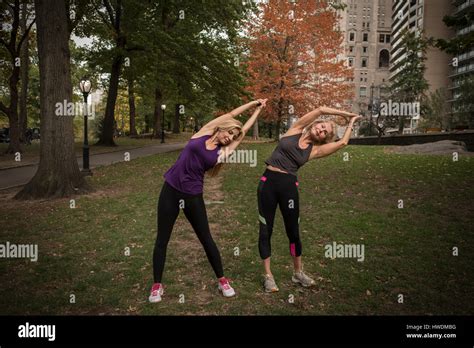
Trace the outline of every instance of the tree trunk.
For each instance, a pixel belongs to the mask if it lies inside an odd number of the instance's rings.
[[[20,71],[19,67],[15,66],[15,58],[13,58],[12,61],[14,68],[11,75],[9,80],[10,98],[10,106],[8,110],[8,115],[10,131],[9,135],[10,139],[9,145],[6,151],[7,154],[13,154],[17,152],[21,152],[20,139],[20,131],[18,119],[18,83],[19,79]]]
[[[29,39],[27,36],[23,41],[20,53],[20,61],[21,65],[20,69],[21,81],[21,88],[19,104],[19,122],[20,141],[25,144],[28,118],[27,117],[27,104],[28,82],[29,58],[28,54],[29,44]],[[20,23],[21,31],[24,34],[27,28],[26,24],[27,12],[27,1],[23,0],[22,5],[22,12],[21,19]]]
[[[73,117],[57,115],[55,104],[62,101],[72,102],[72,90],[70,66],[69,35],[67,24],[66,9],[64,0],[51,0],[47,1],[35,0],[35,6],[37,22],[37,36],[40,78],[41,132],[40,161],[38,169],[35,175],[15,197],[21,199],[55,197],[64,197],[87,190],[87,185],[79,170],[74,148],[74,138]]]
[[[268,136],[271,140],[272,138],[272,123],[268,123]]]
[[[181,104],[176,104],[175,107],[175,112],[173,126],[173,133],[178,134],[180,133],[179,122],[180,115],[179,112],[179,108]]]
[[[149,132],[150,134],[150,119],[149,115],[146,115],[145,118],[145,128],[144,133],[148,134]]]
[[[120,72],[122,64],[122,58],[124,58],[120,55],[115,57],[112,64],[110,80],[106,106],[104,119],[102,128],[97,145],[108,146],[116,146],[113,138],[115,131],[115,109],[116,101],[118,93],[118,88]]]
[[[131,78],[129,79],[128,80],[128,94],[129,106],[130,116],[129,114],[130,120],[130,135],[132,136],[136,136],[137,134],[135,122],[136,112],[135,102],[134,89],[134,82],[132,78]]]
[[[259,138],[259,131],[258,120],[256,120],[253,126],[253,140],[258,140]]]
[[[404,120],[403,116],[399,116],[399,123],[398,134],[403,134],[404,126]]]
[[[279,140],[280,136],[281,125],[281,121],[280,116],[279,117],[276,124],[275,137],[276,140]]]
[[[283,115],[283,105],[284,101],[283,98],[280,97],[280,98],[278,102],[278,109],[276,126],[275,139],[278,140],[279,140],[280,136],[281,122]],[[281,89],[283,86],[283,81],[281,84]]]
[[[155,87],[155,98],[154,119],[154,129],[153,136],[158,139],[161,135],[161,116],[162,118],[161,111],[162,113],[161,107],[162,99],[162,95],[161,91],[159,87]]]

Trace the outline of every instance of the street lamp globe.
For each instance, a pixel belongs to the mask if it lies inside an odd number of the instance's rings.
[[[83,94],[88,94],[90,92],[91,88],[91,83],[89,79],[85,78],[83,78],[80,82],[79,87],[80,85],[80,89]]]
[[[165,110],[166,109],[166,105],[164,104],[162,104],[161,107],[162,110]]]

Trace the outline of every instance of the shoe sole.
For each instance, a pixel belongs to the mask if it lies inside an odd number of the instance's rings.
[[[310,285],[306,284],[305,284],[299,280],[294,278],[292,278],[293,283],[296,283],[301,285],[302,286],[308,288],[306,287],[311,287],[315,285],[315,283],[309,284]]]
[[[221,290],[218,286],[218,291],[225,297],[232,297],[236,295],[235,290],[232,294],[228,295],[224,294],[223,290]]]
[[[162,297],[164,293],[165,292],[161,292],[159,295],[161,296],[158,298],[153,299],[150,295],[149,298],[149,302],[152,303],[157,303],[162,301],[161,295]]]
[[[264,291],[267,293],[271,293],[278,292],[279,290],[278,288],[268,289],[265,288]]]

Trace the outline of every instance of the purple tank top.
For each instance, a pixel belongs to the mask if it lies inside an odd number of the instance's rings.
[[[220,149],[220,145],[213,150],[207,150],[205,142],[210,138],[209,134],[198,138],[190,139],[188,143],[183,150],[175,163],[164,175],[165,181],[172,187],[181,192],[189,194],[201,194],[203,191],[203,184],[205,172],[215,166],[218,158],[218,153]]]

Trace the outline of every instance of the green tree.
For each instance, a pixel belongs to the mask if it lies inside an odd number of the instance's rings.
[[[474,128],[474,76],[472,74],[463,78],[459,82],[459,88],[456,95],[456,100],[453,104],[453,112],[454,116],[453,123],[460,125],[467,125],[470,129]]]
[[[429,94],[423,102],[422,113],[422,119],[419,125],[420,128],[428,128],[435,127],[443,129],[447,129],[450,128],[449,119],[449,113],[447,101],[448,97],[447,89],[443,88],[439,88],[434,92]]]
[[[432,38],[436,46],[450,54],[454,55],[458,55],[468,51],[474,46],[474,31],[471,31],[463,35],[457,35],[449,39]],[[464,13],[462,15],[446,16],[442,19],[446,26],[455,30],[471,25],[474,21],[474,10],[471,9],[470,12]]]
[[[9,76],[7,83],[8,95],[0,101],[0,111],[7,115],[9,121],[10,131],[10,142],[6,152],[11,153],[21,152],[20,141],[20,129],[18,108],[19,102],[19,95],[18,86],[20,79],[21,53],[22,45],[27,39],[30,31],[35,21],[34,17],[30,20],[27,26],[26,12],[23,26],[20,15],[22,7],[19,0],[12,1],[2,1],[0,4],[0,22],[3,23],[0,33],[0,52],[1,70],[5,72],[5,76]]]
[[[423,33],[413,32],[406,29],[403,33],[402,44],[406,49],[406,57],[393,68],[401,68],[401,70],[391,82],[392,99],[397,102],[410,103],[421,102],[429,86],[427,81],[424,76],[425,70],[426,51],[430,41],[423,37]],[[404,118],[400,115],[399,122],[399,134],[403,134],[404,124]]]

